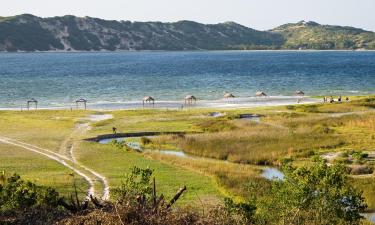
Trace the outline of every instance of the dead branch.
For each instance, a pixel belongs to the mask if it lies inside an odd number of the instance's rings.
[[[167,210],[169,208],[177,201],[184,191],[187,191],[185,190],[187,189],[185,185],[184,187],[179,189],[175,196],[171,199],[167,206]]]

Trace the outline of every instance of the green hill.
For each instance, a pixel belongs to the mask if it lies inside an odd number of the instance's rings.
[[[258,31],[233,22],[214,24],[203,24],[191,21],[181,21],[173,23],[151,22],[139,22],[104,20],[98,18],[67,16],[60,17],[42,18],[27,14],[10,17],[0,17],[0,51],[96,51],[105,50],[109,51],[124,50],[238,50],[271,49],[375,49],[375,33],[356,28],[325,25],[321,25],[314,22],[303,22],[286,24],[269,31]]]
[[[320,25],[319,23],[301,21],[301,22],[282,25],[272,30],[272,32],[279,33],[283,35],[286,41],[283,45],[283,48],[288,49],[337,49],[375,49],[375,33],[356,28],[343,26]]]
[[[81,18],[73,16],[69,16],[48,18],[41,18],[26,14],[0,20],[0,50],[5,51],[17,51],[78,50],[82,51],[99,50],[216,50],[239,49],[271,49],[278,48],[284,41],[282,35],[266,31],[259,31],[242,26],[232,22],[210,25],[206,25],[190,21],[181,21],[174,23],[147,22],[111,21],[88,17]]]

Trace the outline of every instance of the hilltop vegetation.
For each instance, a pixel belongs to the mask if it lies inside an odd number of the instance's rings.
[[[181,21],[173,23],[151,22],[138,22],[105,20],[96,18],[68,16],[47,18],[42,18],[27,14],[10,17],[0,17],[0,51],[54,51],[58,50],[69,51],[94,51],[105,50],[109,51],[122,50],[237,50],[270,49],[375,49],[375,33],[356,28],[325,25],[321,25],[314,22],[302,22],[291,24],[286,24],[269,31],[258,31],[233,22],[214,24],[203,24],[191,21]]]
[[[282,25],[272,30],[274,32],[283,34],[286,41],[283,45],[283,48],[288,49],[328,49],[375,49],[375,33],[356,28],[350,27],[323,25],[314,22],[310,22],[300,21],[302,22]]]
[[[206,25],[190,21],[181,21],[174,23],[148,22],[110,21],[94,18],[86,17],[82,18],[70,16],[47,18],[44,19],[30,15],[19,15],[21,16],[10,17],[0,22],[0,50],[12,51],[21,50],[21,51],[72,50],[88,51],[93,50],[197,50],[206,49],[210,50],[229,49],[258,48],[275,48],[283,42],[283,37],[279,34],[254,30],[232,22],[212,25]]]

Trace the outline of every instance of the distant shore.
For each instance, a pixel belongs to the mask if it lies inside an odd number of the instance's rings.
[[[9,53],[125,53],[130,52],[128,53],[143,52],[375,52],[375,49],[333,49],[300,49],[302,50],[296,49],[270,49],[238,50],[234,50],[230,49],[226,50],[117,50],[111,51],[102,49],[104,50],[94,50],[87,51],[75,50],[60,50],[38,51],[0,51],[0,54]]]
[[[155,104],[149,103],[145,103],[144,105],[142,101],[114,102],[110,102],[90,103],[88,100],[87,109],[92,110],[106,111],[121,110],[150,109],[205,109],[213,108],[218,109],[229,109],[252,108],[259,107],[278,106],[300,104],[308,104],[321,102],[319,98],[291,96],[267,96],[269,97],[236,98],[230,99],[208,100],[199,100],[195,103],[187,104],[183,101],[155,101]],[[39,110],[76,110],[76,105],[67,103],[60,106],[43,106],[42,101],[38,107]],[[21,111],[19,110],[27,111],[26,104],[19,107],[0,107],[0,110]],[[35,110],[34,104],[29,109],[31,110]],[[84,109],[80,104],[78,109]]]

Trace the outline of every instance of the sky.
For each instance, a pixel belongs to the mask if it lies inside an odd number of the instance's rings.
[[[229,21],[233,21],[249,27],[261,30],[267,30],[286,23],[297,22],[301,20],[314,21],[325,24],[352,26],[368,30],[375,31],[375,0],[224,0],[107,0],[1,0],[0,9],[0,16],[10,16],[27,13],[42,17],[60,16],[65,15],[88,16],[114,20],[147,21],[152,21],[173,22],[181,20],[191,20],[203,23],[217,23]]]

